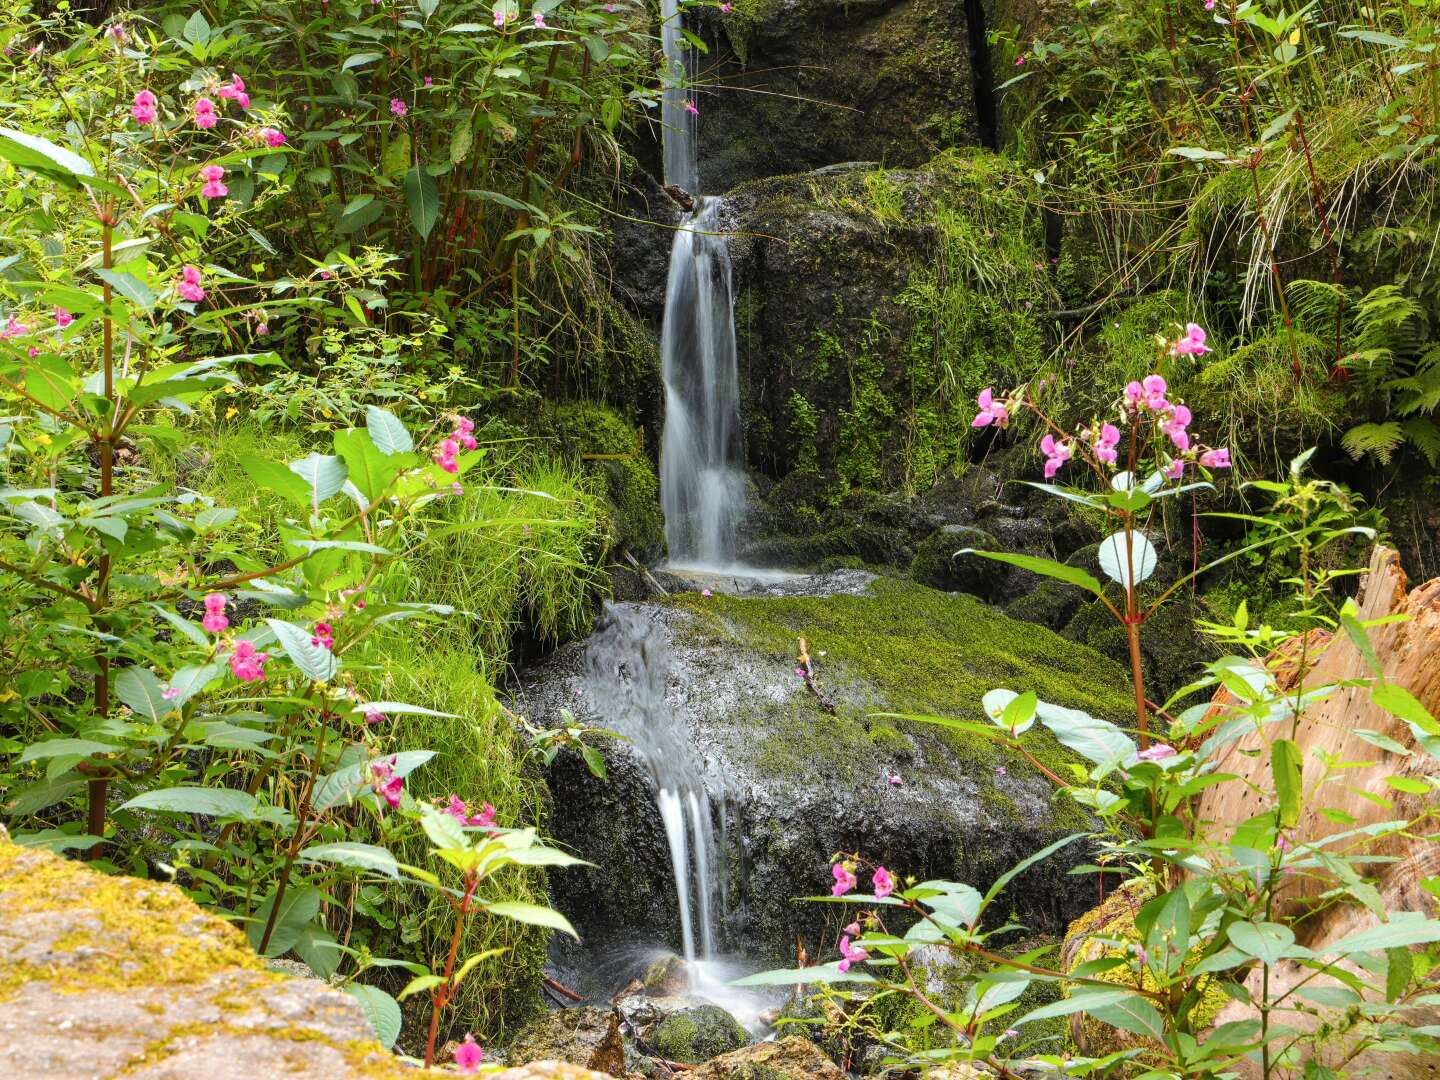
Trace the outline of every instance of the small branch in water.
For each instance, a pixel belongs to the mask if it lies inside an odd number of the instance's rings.
[[[696,204],[695,196],[679,186],[674,184],[668,184],[663,187],[664,193],[686,213],[690,213],[694,211]]]
[[[579,1002],[587,1000],[584,996],[568,988],[549,975],[545,975],[543,978],[544,983],[548,988],[572,1001]]]
[[[836,706],[833,700],[820,689],[817,683],[813,665],[808,650],[808,644],[805,638],[798,638],[799,650],[797,658],[797,670],[801,675],[807,687],[815,696],[822,709],[828,713],[835,714]]]

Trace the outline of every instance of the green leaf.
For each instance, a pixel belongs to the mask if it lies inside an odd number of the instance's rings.
[[[1371,698],[1374,703],[1393,715],[1418,727],[1430,735],[1440,735],[1440,725],[1421,702],[1405,688],[1393,683],[1384,683],[1372,689]]]
[[[414,447],[413,439],[403,423],[391,413],[375,405],[368,405],[366,413],[366,429],[377,449],[384,455],[405,454],[411,452]]]
[[[254,809],[256,802],[255,797],[243,791],[226,788],[212,788],[192,786],[177,786],[153,790],[134,797],[122,805],[119,809],[139,809],[220,817],[243,817]]]
[[[1080,710],[1069,709],[1045,703],[1038,710],[1040,721],[1050,729],[1063,745],[1098,765],[1109,765],[1129,757],[1136,749],[1134,742],[1117,727],[1109,722],[1089,715]]]
[[[146,668],[132,665],[119,671],[112,682],[116,697],[137,715],[151,722],[158,723],[177,707],[164,697],[164,687],[156,676]]]
[[[311,500],[311,488],[292,468],[271,460],[245,455],[240,460],[242,470],[262,489],[278,494],[303,507],[309,507]]]
[[[312,453],[303,458],[290,463],[288,467],[308,485],[311,509],[318,511],[320,504],[335,495],[343,488],[347,475],[345,463],[337,457]]]
[[[1087,1012],[1090,1017],[1101,1022],[1131,1033],[1162,1041],[1165,1036],[1165,1026],[1160,1014],[1147,1000],[1137,996],[1131,996],[1111,1004],[1091,1007]]]
[[[420,706],[397,702],[385,701],[379,701],[355,706],[352,712],[356,714],[361,714],[376,711],[386,714],[410,714],[459,719],[458,715],[434,710]]]
[[[410,168],[405,177],[405,193],[411,224],[422,239],[427,239],[433,229],[439,214],[439,194],[436,179],[417,165]]]
[[[22,170],[39,173],[73,188],[78,186],[83,178],[94,178],[94,170],[88,161],[76,154],[43,138],[10,128],[0,128],[0,155]]]
[[[1107,576],[1127,589],[1132,587],[1130,571],[1133,562],[1134,578],[1136,583],[1146,580],[1153,574],[1158,563],[1158,555],[1154,546],[1145,534],[1136,529],[1131,531],[1128,547],[1125,531],[1118,531],[1100,542],[1098,553],[1098,558],[1101,569]]]
[[[262,955],[269,957],[281,956],[292,949],[319,912],[322,897],[319,890],[308,886],[292,884],[285,892],[269,942]],[[265,927],[274,906],[275,895],[273,891],[255,912],[252,920],[246,928],[251,947],[258,951]]]
[[[1225,161],[1228,155],[1222,150],[1206,150],[1196,146],[1173,146],[1165,153],[1184,158],[1188,161]]]
[[[548,907],[520,902],[502,902],[485,905],[488,913],[530,925],[534,925],[562,931],[579,941],[579,936],[564,915]]]
[[[274,632],[283,650],[295,665],[307,678],[319,682],[328,682],[333,678],[340,664],[331,650],[312,642],[312,632],[292,623],[268,617],[266,622]]]
[[[860,971],[851,970],[843,972],[839,971],[835,963],[811,967],[765,971],[736,980],[729,985],[738,987],[755,986],[783,986],[842,983],[861,983],[872,984],[878,981],[872,976]]]
[[[1037,1020],[1069,1015],[1079,1012],[1092,1012],[1096,1009],[1117,1005],[1127,1000],[1136,999],[1143,1000],[1135,992],[1127,990],[1092,990],[1087,989],[1078,991],[1072,996],[1036,1009],[1024,1016],[1019,1023],[1028,1023]]]
[[[181,32],[183,40],[202,47],[208,44],[211,33],[211,29],[205,17],[200,10],[193,12],[185,23]]]
[[[1407,989],[1414,974],[1413,956],[1408,948],[1399,947],[1387,950],[1386,1002],[1395,1003]]]
[[[961,549],[956,555],[973,555],[1005,563],[1082,588],[1098,596],[1103,596],[1103,586],[1093,575],[1080,568],[1042,558],[1003,552],[982,551],[975,549]]]
[[[397,999],[402,1001],[413,994],[421,992],[443,984],[445,980],[440,976],[432,974],[426,974],[413,977],[402,990]]]
[[[111,753],[121,750],[119,746],[94,740],[77,738],[57,738],[29,744],[18,758],[18,764],[62,756],[84,756],[100,753]]]
[[[1303,791],[1302,756],[1298,745],[1290,739],[1276,739],[1272,745],[1271,756],[1271,767],[1278,801],[1279,825],[1283,828],[1291,828],[1298,824],[1301,812]]]
[[[367,65],[384,57],[384,52],[363,52],[350,55],[342,62],[340,70],[344,71]]]
[[[392,878],[399,878],[398,865],[393,855],[383,847],[349,841],[307,846],[302,850],[299,857],[304,862],[327,862],[380,873]]]
[[[1295,935],[1286,925],[1270,922],[1237,922],[1228,927],[1228,936],[1231,944],[1242,953],[1260,960],[1262,964],[1273,966],[1286,957],[1295,954]]]
[[[349,803],[355,796],[370,788],[370,759],[345,766],[323,777],[318,783],[312,802],[317,811],[328,810],[341,803]],[[435,756],[435,752],[428,750],[402,751],[382,759],[390,763],[395,776],[405,777],[412,771]]]
[[[7,812],[16,816],[27,816],[38,812],[62,801],[86,786],[86,781],[79,779],[48,779],[18,790],[6,805]],[[66,775],[73,777],[74,773]]]
[[[224,674],[226,663],[223,659],[202,666],[187,665],[175,670],[169,682],[169,688],[179,693],[167,702],[170,708],[179,710],[192,698],[212,682]]]
[[[146,311],[152,310],[158,299],[148,285],[130,273],[97,267],[94,271],[96,275],[111,286],[113,290],[139,309]]]
[[[1363,930],[1317,949],[1320,953],[1346,955],[1361,952],[1381,951],[1395,948],[1440,941],[1440,921],[1428,918],[1417,912],[1393,912],[1388,923]]]
[[[464,161],[469,154],[473,143],[473,135],[470,118],[468,116],[457,125],[452,134],[449,149],[449,158],[452,164],[458,164]]]
[[[421,807],[421,825],[427,837],[436,848],[443,849],[467,850],[470,846],[461,823],[450,815],[427,805]]]
[[[368,434],[353,428],[334,432],[333,439],[335,450],[345,465],[349,479],[372,506],[379,501],[392,482],[407,459],[403,456],[383,454]]]

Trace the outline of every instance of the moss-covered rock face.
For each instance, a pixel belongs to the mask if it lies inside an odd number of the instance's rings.
[[[651,1038],[654,1049],[663,1060],[697,1064],[747,1045],[750,1040],[748,1034],[735,1018],[717,1005],[701,1004],[672,1014],[660,1022],[653,1031]]]
[[[825,579],[834,595],[787,595],[784,584],[750,597],[685,595],[642,610],[664,638],[653,646],[670,666],[665,699],[704,760],[725,855],[724,945],[759,959],[793,963],[797,935],[812,959],[832,951],[842,912],[827,905],[791,902],[828,885],[831,854],[854,850],[903,874],[965,880],[983,888],[1026,855],[1085,822],[1077,807],[1054,794],[1021,755],[983,740],[881,713],[925,714],[981,721],[980,698],[991,687],[1033,688],[1045,699],[1122,720],[1127,703],[1122,670],[1106,659],[1038,627],[1012,620],[970,596],[946,594],[904,581],[843,570]],[[668,854],[648,772],[626,745],[609,746],[610,779],[598,782],[563,756],[551,781],[558,793],[552,827],[558,839],[600,867],[552,875],[555,898],[594,948],[631,944],[678,944],[677,910]],[[620,718],[593,715],[584,645],[567,647],[523,676],[524,693],[515,705],[536,723],[555,723],[563,707],[610,727]],[[1009,899],[1029,926],[1057,929],[1089,902],[1086,881],[1064,872],[1086,856],[1077,846],[1069,863],[1059,857],[1024,874],[1011,889]],[[798,637],[805,637],[832,714],[794,673]],[[1053,766],[1065,755],[1047,731],[1026,736],[1032,754]]]
[[[712,46],[704,61],[706,82],[724,89],[697,93],[700,179],[705,192],[725,192],[745,179],[793,173],[850,160],[916,165],[944,147],[976,145],[979,141],[964,0],[738,0],[729,14],[703,17],[696,24]]]
[[[812,1043],[800,1037],[792,1036],[775,1041],[756,1044],[713,1059],[688,1075],[697,1080],[845,1080],[845,1074]]]
[[[1034,180],[994,154],[949,152],[916,169],[861,166],[754,181],[729,194],[726,211],[736,231],[731,246],[738,290],[737,324],[749,464],[771,478],[816,477],[835,499],[853,490],[925,492],[967,459],[976,393],[987,385],[1005,385],[1036,369],[1047,349],[1040,313],[1054,305],[1041,221],[1024,193]]]
[[[268,973],[235,927],[202,911],[173,886],[123,877],[108,877],[52,854],[11,845],[0,830],[0,1056],[6,1075],[124,1077],[145,1080],[201,1075],[226,1080],[285,1075],[325,1076],[340,1079],[441,1075],[405,1069],[377,1043],[356,999],[317,982]]]
[[[517,1036],[508,1048],[511,1061],[557,1060],[616,1076],[625,1076],[625,1049],[619,1026],[619,1015],[612,1010],[590,1007],[557,1010],[536,1021]]]

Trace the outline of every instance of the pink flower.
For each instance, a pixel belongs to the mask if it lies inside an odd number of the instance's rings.
[[[408,109],[407,105],[402,99],[396,98],[391,98],[389,105],[389,110],[394,117],[401,118],[407,115]]]
[[[1137,753],[1137,760],[1151,762],[1159,761],[1176,755],[1177,751],[1167,744],[1157,743]]]
[[[203,129],[210,129],[216,127],[217,119],[214,103],[210,99],[202,97],[195,102],[193,110],[196,125]]]
[[[854,873],[843,863],[837,863],[832,868],[832,873],[835,880],[832,890],[832,896],[841,896],[853,890],[857,884],[857,879]]]
[[[427,75],[423,79],[423,88],[433,88],[433,77]]]
[[[110,37],[119,43],[123,44],[127,40],[127,35],[123,25],[117,22],[109,25],[106,30],[106,35]]]
[[[1125,401],[1128,408],[1137,408],[1142,399],[1144,392],[1142,385],[1139,381],[1131,381],[1126,385],[1125,392]]]
[[[537,9],[533,14],[533,24],[535,29],[546,29],[547,25],[545,22],[543,13]]]
[[[842,930],[842,934],[853,938],[860,936],[861,930],[858,922],[851,922]]]
[[[201,285],[202,273],[196,266],[186,264],[182,269],[181,279],[176,288],[179,294],[187,301],[196,302],[204,300],[206,293]]]
[[[1112,424],[1107,422],[1102,424],[1100,432],[1096,439],[1094,446],[1094,451],[1098,459],[1107,464],[1115,464],[1118,457],[1117,447],[1121,437],[1119,430]]]
[[[1167,479],[1176,480],[1180,479],[1183,475],[1185,464],[1184,460],[1180,458],[1176,458],[1171,460],[1168,466],[1163,470],[1163,474]]]
[[[493,15],[493,20],[494,26],[498,29],[504,27],[509,20],[508,9],[503,6],[496,8]]]
[[[456,425],[451,437],[467,450],[475,450],[478,444],[472,433],[474,429],[474,422],[467,417],[459,416],[456,420]]]
[[[154,93],[145,89],[136,93],[134,97],[131,112],[132,116],[139,124],[146,125],[153,124],[157,117],[157,99]]]
[[[221,593],[210,593],[205,596],[204,600],[205,614],[202,619],[202,626],[207,632],[217,634],[228,628],[229,623],[224,611],[227,601],[225,595]]]
[[[1199,460],[1200,465],[1206,468],[1231,468],[1231,462],[1228,448],[1219,448],[1205,451],[1201,454]]]
[[[212,164],[201,167],[200,176],[205,182],[202,188],[202,196],[207,199],[222,198],[228,194],[228,187],[221,181],[226,171],[222,166]]]
[[[465,802],[452,792],[449,802],[443,811],[465,826],[493,827],[496,812],[494,807],[487,802],[483,804],[481,814],[471,815]]]
[[[1199,355],[1212,351],[1206,344],[1206,332],[1196,323],[1187,323],[1185,329],[1185,334],[1171,346],[1170,351],[1172,356]]]
[[[284,144],[287,140],[286,135],[275,128],[266,126],[260,129],[258,133],[259,137],[271,148],[277,148]]]
[[[1046,457],[1046,463],[1044,469],[1044,476],[1048,479],[1054,477],[1061,466],[1071,458],[1072,452],[1070,445],[1065,441],[1057,442],[1052,435],[1046,434],[1040,444],[1040,449]]]
[[[1168,407],[1168,403],[1164,398],[1167,388],[1166,380],[1158,374],[1153,374],[1146,377],[1142,382],[1142,388],[1144,392],[1144,405],[1153,411],[1165,411]]]
[[[449,473],[454,474],[458,472],[457,454],[460,448],[458,442],[451,438],[443,439],[432,455],[432,459],[441,469]]]
[[[268,336],[270,329],[267,323],[263,321],[256,325],[255,332],[257,336]]]
[[[1022,55],[1016,58],[1015,62],[1015,66],[1019,67],[1024,65],[1026,61],[1025,57]]]
[[[244,82],[239,75],[232,73],[232,79],[230,83],[222,85],[218,92],[221,99],[234,101],[243,109],[249,109],[250,99],[246,91]]]
[[[171,686],[166,688],[162,693],[162,699],[169,701],[179,697],[182,692],[180,688]]]
[[[1176,448],[1183,452],[1190,449],[1190,440],[1186,429],[1192,418],[1191,412],[1184,404],[1173,405],[1170,418],[1162,427],[1163,432],[1169,436]]]
[[[264,680],[263,666],[268,658],[268,653],[257,653],[252,642],[242,638],[236,642],[229,661],[232,672],[241,681],[250,682]]]
[[[62,307],[57,306],[54,310],[55,321],[57,326],[62,329],[68,327],[74,321],[74,317],[69,311]]]
[[[399,807],[404,787],[404,778],[394,775],[396,757],[392,757],[386,761],[372,763],[370,769],[373,778],[371,785],[376,794],[381,796],[391,808]]]
[[[702,589],[701,593],[702,597],[709,598],[713,596],[713,591],[707,588],[706,589]]]
[[[372,708],[366,710],[364,714],[364,721],[367,726],[375,726],[387,720],[385,714]]]
[[[852,964],[864,962],[868,957],[868,952],[857,945],[852,945],[849,935],[841,937],[839,948],[843,958],[837,966],[840,971],[848,971]]]
[[[718,6],[722,14],[729,14],[733,9],[733,5],[728,2],[723,2]]]
[[[5,326],[0,331],[0,339],[3,339],[21,336],[29,331],[29,326],[18,321],[17,315],[12,314],[8,316]]]
[[[887,897],[894,891],[895,881],[887,869],[882,866],[877,866],[872,879],[874,894],[877,898],[883,899]]]
[[[472,1035],[467,1032],[463,1042],[457,1045],[455,1051],[455,1061],[460,1073],[471,1074],[476,1072],[480,1064],[485,1058],[484,1052],[475,1041]]]
[[[692,115],[698,116],[699,110],[692,100],[688,99],[684,101],[683,106],[686,112]]]
[[[311,640],[312,645],[332,650],[334,645],[333,628],[326,622],[317,622],[314,629],[314,634]]]
[[[886,778],[888,785],[892,787],[898,787],[903,786],[903,780],[898,774],[888,774]]]
[[[1216,4],[1216,0],[1205,0],[1204,6],[1205,10],[1210,11],[1214,10]]]
[[[1009,416],[1009,411],[1005,403],[994,401],[992,388],[988,387],[981,391],[977,398],[977,403],[980,407],[980,412],[972,421],[972,427],[977,428],[988,426],[993,423],[1002,428],[1007,427]]]

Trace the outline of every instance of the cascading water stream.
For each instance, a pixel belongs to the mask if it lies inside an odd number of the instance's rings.
[[[695,115],[686,108],[689,53],[681,31],[677,0],[662,0],[662,39],[668,75],[662,98],[665,181],[695,195],[696,207],[683,218],[673,240],[660,345],[667,405],[660,468],[661,499],[671,566],[690,569],[726,569],[735,566],[738,530],[745,509],[745,486],[740,464],[739,390],[731,263],[721,220],[722,200],[695,194],[699,182],[695,146]]]
[[[657,787],[657,801],[670,852],[678,904],[684,956],[689,962],[716,956],[715,899],[712,890],[717,880],[712,822],[705,785],[684,725],[677,723],[666,699],[668,672],[666,639],[645,615],[629,608],[609,608],[587,651],[586,680],[589,694],[608,724],[630,739],[645,761]]]

